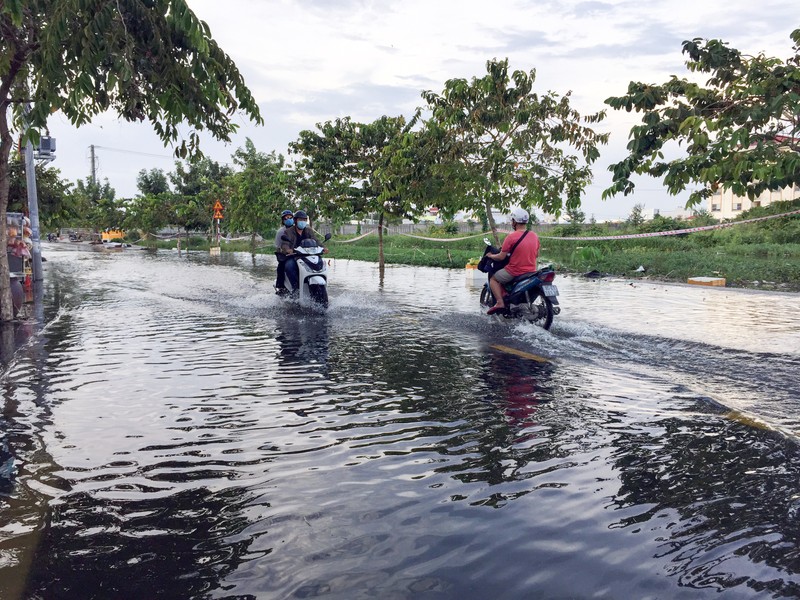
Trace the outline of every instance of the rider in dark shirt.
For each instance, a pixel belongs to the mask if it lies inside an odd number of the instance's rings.
[[[287,293],[287,289],[285,285],[285,263],[287,259],[285,254],[281,251],[283,242],[282,239],[287,230],[292,228],[294,223],[292,210],[284,210],[281,214],[281,226],[278,230],[275,239],[275,251],[278,262],[276,284],[275,286],[277,294],[282,295]]]
[[[294,249],[300,246],[301,242],[306,239],[314,239],[320,247],[322,243],[315,231],[308,225],[308,216],[305,211],[299,210],[294,215],[294,227],[287,227],[283,235],[281,251],[286,257],[291,257],[294,253]],[[299,289],[299,273],[296,260],[289,258],[285,263],[285,272],[294,290]]]

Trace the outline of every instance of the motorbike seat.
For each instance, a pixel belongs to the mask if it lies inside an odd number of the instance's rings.
[[[505,287],[507,288],[511,288],[516,285],[519,281],[539,274],[542,270],[538,270],[533,272],[527,272],[520,275],[514,277]]]

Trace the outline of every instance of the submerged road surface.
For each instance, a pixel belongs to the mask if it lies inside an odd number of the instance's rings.
[[[0,598],[437,598],[800,598],[800,299],[797,295],[557,277],[563,310],[550,332],[484,315],[462,271],[390,266],[381,280],[374,264],[332,260],[330,309],[325,314],[299,308],[274,297],[272,257],[137,252],[114,254],[68,252],[47,246],[44,314],[1,333],[3,413],[0,419]]]

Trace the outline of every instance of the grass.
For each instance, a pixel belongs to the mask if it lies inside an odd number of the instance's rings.
[[[545,241],[541,256],[548,257],[561,270],[584,272],[595,270],[605,273],[629,277],[647,277],[684,282],[691,276],[713,276],[725,278],[727,285],[741,287],[769,287],[791,291],[800,291],[800,244],[765,244],[742,246],[693,247],[680,241],[667,238],[655,238],[658,242],[641,245],[641,240],[631,240],[628,246],[617,241],[612,245],[599,247],[598,253],[590,256],[577,252],[573,241],[571,246],[566,242]],[[646,269],[643,273],[636,270],[641,266]]]
[[[800,292],[800,243],[767,243],[741,244],[722,238],[716,240],[699,238],[710,234],[691,234],[684,237],[661,237],[599,242],[589,240],[571,241],[542,238],[539,264],[552,263],[558,271],[580,273],[596,270],[609,275],[640,278],[644,277],[684,282],[692,276],[723,276],[731,287],[767,287]],[[385,237],[384,255],[387,263],[462,268],[471,260],[482,256],[484,246],[481,237],[452,242],[435,242],[394,235]],[[350,244],[343,244],[341,239],[329,243],[331,257],[370,261],[378,261],[378,241],[376,236],[369,236]],[[644,273],[636,270],[641,266],[645,268]]]

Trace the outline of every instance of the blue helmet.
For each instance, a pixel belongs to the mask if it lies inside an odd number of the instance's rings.
[[[293,215],[293,212],[291,210],[283,210],[281,214],[281,219],[286,218],[284,217],[289,216]]]
[[[308,220],[308,216],[306,212],[302,210],[298,210],[294,215],[295,220],[299,220],[303,219],[304,220]]]

